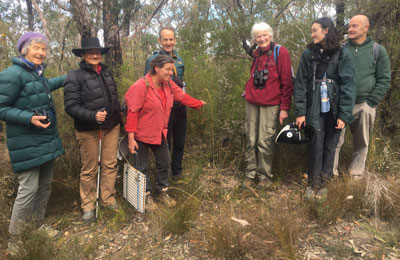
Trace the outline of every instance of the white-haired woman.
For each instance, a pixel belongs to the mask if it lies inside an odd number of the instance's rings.
[[[44,220],[47,205],[51,192],[51,185],[53,178],[53,167],[55,159],[62,155],[64,151],[58,132],[54,101],[51,92],[61,87],[65,76],[48,79],[43,75],[45,67],[44,61],[47,55],[47,39],[43,34],[35,32],[27,32],[20,37],[17,44],[17,48],[22,57],[12,57],[12,65],[0,73],[0,120],[5,121],[7,128],[7,144],[13,170],[17,175],[19,185],[12,212],[9,228],[9,233],[15,237],[22,233],[26,222],[33,221],[40,223]],[[60,235],[60,232],[52,232],[51,236]]]
[[[282,125],[284,120],[288,117],[288,111],[290,107],[293,88],[291,62],[288,50],[284,47],[273,42],[273,29],[267,24],[262,22],[254,24],[251,30],[252,41],[258,46],[251,55],[253,58],[251,69],[250,77],[245,87],[246,113],[246,120],[245,129],[247,137],[247,144],[245,158],[247,164],[245,172],[247,178],[245,183],[247,186],[252,185],[258,180],[258,187],[266,187],[270,185],[272,177],[271,168],[273,157],[274,137],[276,133],[278,122]]]

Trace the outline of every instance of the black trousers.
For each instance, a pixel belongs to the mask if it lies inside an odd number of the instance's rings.
[[[321,113],[320,118],[319,116],[320,132],[312,128],[310,131],[309,157],[308,170],[308,176],[309,184],[314,188],[319,188],[323,187],[326,181],[332,178],[333,166],[334,159],[336,147],[341,133],[341,129],[335,129],[336,123],[331,113],[330,112],[326,113]]]
[[[186,133],[187,115],[187,110],[186,106],[175,107],[175,105],[171,111],[168,126],[168,130],[167,139],[169,147],[172,149],[171,171],[173,176],[177,176],[182,174],[182,160],[184,152],[184,146]]]
[[[153,151],[156,161],[156,167],[157,171],[156,178],[156,183],[155,187],[157,192],[163,188],[168,187],[168,177],[170,162],[168,146],[164,138],[163,139],[161,145],[155,145],[137,141],[139,148],[137,152],[136,156],[135,168],[141,172],[146,175],[146,192],[150,191],[151,187],[149,179],[149,176],[147,172],[148,166],[148,156],[149,148]]]

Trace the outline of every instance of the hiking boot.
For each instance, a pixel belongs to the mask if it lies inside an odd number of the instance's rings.
[[[312,187],[308,186],[307,186],[305,194],[305,198],[309,200],[314,198],[315,194],[315,193]]]
[[[243,183],[244,186],[248,188],[253,188],[255,186],[255,182],[254,179],[253,179],[246,177],[246,178]]]
[[[260,179],[257,185],[256,186],[257,189],[267,189],[271,187],[273,183],[272,184],[272,180],[267,177],[268,178]]]
[[[59,238],[63,235],[63,232],[58,230],[54,229],[48,225],[46,224],[44,224],[38,229],[45,232],[49,238],[54,239],[52,240],[57,240]]]
[[[178,182],[184,179],[182,174],[175,174],[177,175],[173,174],[172,176],[172,180],[175,182]]]
[[[157,209],[158,207],[156,203],[154,201],[150,193],[151,192],[146,192],[146,196],[145,209],[149,211],[153,211]]]
[[[92,211],[84,212],[83,213],[83,221],[88,222],[89,222],[94,219],[95,215],[95,210],[90,210]]]
[[[160,197],[160,201],[165,205],[170,208],[176,206],[176,201],[172,198],[171,198],[167,192],[168,188],[164,188],[161,190]]]

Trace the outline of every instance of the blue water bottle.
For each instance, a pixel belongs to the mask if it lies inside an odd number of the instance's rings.
[[[329,101],[327,85],[326,80],[326,73],[325,73],[320,87],[321,97],[321,111],[322,113],[326,113],[330,111],[330,105]]]

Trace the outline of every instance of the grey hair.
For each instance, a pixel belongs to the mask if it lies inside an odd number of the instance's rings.
[[[271,37],[271,42],[273,39],[273,28],[272,30],[271,26],[264,22],[259,22],[261,23],[255,23],[252,27],[251,31],[251,35],[252,41],[255,41],[256,34],[260,32],[268,32]]]
[[[47,41],[42,38],[38,37],[33,37],[35,38],[32,38],[28,41],[26,42],[22,48],[21,52],[21,56],[23,56],[23,57],[27,54],[30,47],[35,43],[43,44],[47,46]]]
[[[176,36],[175,29],[171,26],[165,26],[161,28],[160,29],[158,33],[159,38],[161,41],[161,32],[164,30],[169,30],[173,32],[174,33],[174,37]]]

